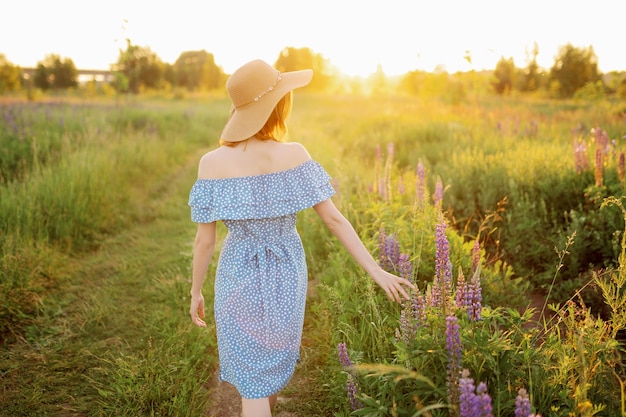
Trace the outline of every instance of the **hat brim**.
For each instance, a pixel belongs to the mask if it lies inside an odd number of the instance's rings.
[[[228,142],[236,142],[245,140],[251,137],[259,131],[265,124],[276,105],[288,92],[296,88],[302,87],[310,83],[313,75],[313,71],[309,69],[303,70],[281,73],[281,79],[272,90],[263,95],[259,100],[247,104],[234,109],[221,134],[221,139]]]

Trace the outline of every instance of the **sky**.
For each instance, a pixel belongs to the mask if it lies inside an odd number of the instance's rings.
[[[259,58],[273,64],[284,47],[306,47],[321,55],[346,75],[366,76],[375,72],[380,65],[386,75],[398,75],[414,70],[434,71],[437,66],[450,72],[494,68],[501,57],[513,58],[517,67],[526,67],[536,42],[538,48],[537,63],[549,70],[560,47],[570,43],[579,49],[592,46],[597,56],[600,71],[626,70],[626,53],[624,23],[626,4],[623,0],[427,0],[311,0],[175,0],[171,1],[145,0],[32,0],[7,2],[0,7],[0,53],[16,66],[33,67],[51,53],[71,58],[78,69],[109,69],[126,45],[126,39],[139,46],[148,47],[164,61],[173,64],[182,52],[203,49],[213,54],[216,64],[229,74],[248,61]],[[465,58],[467,51],[471,57],[471,65]]]

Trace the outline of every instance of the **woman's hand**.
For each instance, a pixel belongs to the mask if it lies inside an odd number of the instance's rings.
[[[405,286],[414,290],[415,286],[410,281],[392,274],[380,268],[379,268],[370,274],[373,280],[383,289],[390,300],[401,303],[403,298],[410,301],[410,298],[404,287]]]
[[[197,295],[192,295],[191,299],[190,314],[193,323],[197,326],[202,327],[206,327],[206,322],[201,319],[205,318],[204,305],[204,299],[201,293]]]

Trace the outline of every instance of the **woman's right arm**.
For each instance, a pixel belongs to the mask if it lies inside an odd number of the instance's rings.
[[[214,251],[216,239],[216,221],[209,223],[199,223],[194,243],[193,253],[192,274],[191,302],[190,311],[191,318],[194,324],[201,327],[206,327],[206,323],[201,319],[205,317],[204,308],[204,301],[202,293],[202,288],[209,265]]]

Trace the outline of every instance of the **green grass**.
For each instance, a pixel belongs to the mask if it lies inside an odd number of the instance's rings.
[[[65,281],[46,296],[39,315],[27,329],[23,337],[2,354],[3,384],[3,412],[8,416],[79,415],[201,415],[207,406],[207,383],[216,365],[213,329],[202,331],[190,327],[187,310],[191,245],[194,231],[185,209],[187,189],[195,171],[195,160],[164,179],[157,200],[151,204],[154,220],[134,225],[104,241],[97,251],[82,255]]]
[[[193,329],[187,317],[191,246],[195,230],[186,204],[199,156],[214,145],[229,108],[224,96],[175,100],[153,97],[53,106],[64,117],[61,130],[56,115],[45,122],[46,105],[37,107],[28,139],[39,138],[48,127],[59,136],[47,153],[31,154],[32,146],[16,150],[33,163],[24,165],[17,177],[0,185],[0,359],[2,416],[91,415],[205,415],[210,406],[209,385],[217,365],[214,329]],[[550,351],[531,351],[528,337],[520,330],[523,319],[497,307],[524,308],[530,287],[550,280],[560,259],[551,247],[562,248],[566,236],[577,229],[586,247],[569,246],[560,275],[587,268],[585,254],[604,244],[607,266],[616,265],[623,222],[618,209],[600,206],[603,194],[618,193],[614,161],[607,164],[607,187],[589,194],[592,171],[578,177],[573,170],[571,129],[581,123],[606,128],[614,138],[622,127],[615,104],[484,98],[454,104],[403,97],[333,97],[297,95],[289,130],[291,137],[303,143],[327,169],[339,191],[334,201],[352,222],[368,248],[376,254],[379,228],[396,235],[413,261],[420,289],[431,281],[434,269],[434,227],[438,213],[431,207],[415,208],[415,165],[421,160],[426,168],[426,197],[431,200],[437,176],[445,183],[444,207],[450,224],[448,234],[455,277],[459,267],[468,270],[470,245],[480,229],[491,260],[482,273],[485,301],[493,308],[480,333],[490,343],[482,345],[469,330],[465,337],[477,354],[466,360],[482,377],[492,372],[534,375],[530,387],[547,408],[553,395],[569,396],[552,415],[559,416],[589,398],[597,404],[599,393],[617,394],[614,377],[580,365],[601,356],[607,364],[615,358],[605,327],[588,319],[579,327],[593,338],[559,337],[551,341]],[[394,342],[401,308],[389,303],[330,235],[311,209],[299,215],[299,228],[307,254],[312,292],[307,309],[301,362],[284,395],[291,399],[278,407],[301,416],[349,415],[345,394],[345,373],[336,358],[336,343],[346,341],[357,363],[410,364],[411,350]],[[397,387],[389,375],[370,375],[362,381],[375,397],[383,389],[388,398],[410,398],[405,390],[421,384],[408,381]],[[441,333],[423,337],[414,348],[420,350],[425,342],[439,361],[443,359]],[[505,410],[514,382],[492,379],[489,385],[510,384],[499,396]],[[531,255],[541,256],[544,276],[526,269]],[[381,198],[372,190],[382,176],[393,197]],[[435,380],[441,367],[422,355],[421,363]],[[486,367],[479,359],[489,345],[499,361]],[[536,369],[557,365],[567,366],[567,372],[557,375]],[[577,329],[566,308],[555,313],[572,329]],[[579,286],[555,285],[568,300]],[[555,225],[554,221],[569,207],[573,211],[566,223]],[[209,308],[213,297],[210,278],[204,288]],[[504,195],[510,200],[501,213],[494,210]],[[537,120],[539,131],[529,135],[530,121]],[[395,144],[395,158],[386,155],[389,143]],[[499,333],[502,326],[514,325],[515,332]],[[403,195],[397,187],[401,176],[406,190]],[[0,142],[15,138],[0,134]],[[589,390],[582,382],[597,384]],[[624,314],[619,305],[613,314]]]

